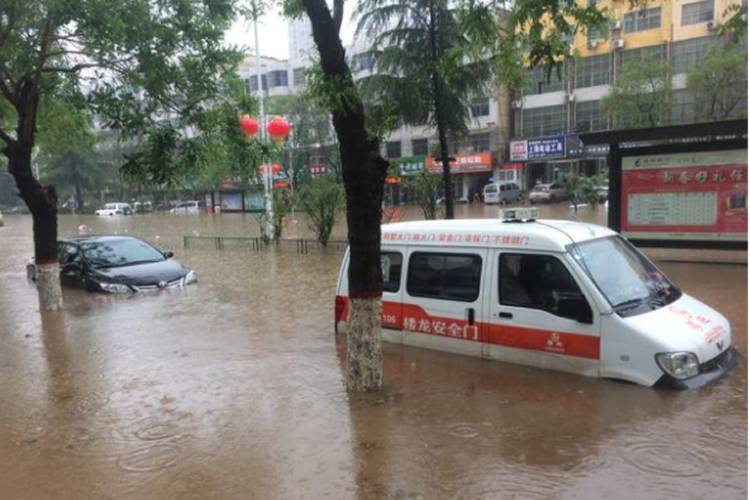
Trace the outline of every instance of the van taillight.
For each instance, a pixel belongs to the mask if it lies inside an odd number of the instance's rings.
[[[346,297],[342,296],[335,296],[335,324],[345,319],[344,318],[346,304]]]

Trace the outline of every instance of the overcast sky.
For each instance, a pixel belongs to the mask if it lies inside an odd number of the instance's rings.
[[[270,12],[262,17],[259,23],[259,42],[261,55],[284,59],[288,59],[288,40],[287,19],[280,15],[280,8],[276,7]],[[226,42],[251,50],[254,44],[254,37],[252,23],[244,20],[237,20],[226,33]],[[350,9],[346,8],[352,2],[345,2],[345,13],[341,31],[344,44],[350,43],[353,36],[354,24],[350,19],[351,15]]]

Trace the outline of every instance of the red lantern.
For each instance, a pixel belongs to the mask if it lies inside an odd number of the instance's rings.
[[[250,117],[249,115],[245,114],[240,118],[239,123],[240,128],[244,134],[248,137],[255,136],[259,129],[257,121]]]
[[[270,137],[278,144],[284,141],[285,138],[289,135],[290,127],[289,123],[281,117],[275,117],[268,123],[267,130]]]
[[[282,167],[280,164],[276,163],[269,166],[272,174],[277,174],[281,172],[282,171]],[[262,174],[266,174],[269,168],[268,164],[263,164],[258,166],[258,171]]]

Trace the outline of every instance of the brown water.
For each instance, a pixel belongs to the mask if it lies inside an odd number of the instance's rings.
[[[747,269],[741,266],[663,263],[662,268],[686,291],[721,311],[731,320],[734,342],[744,358],[739,368],[718,383],[690,392],[670,392],[388,344],[384,345],[386,389],[380,394],[348,395],[341,375],[346,346],[332,332],[334,290],[341,253],[334,250],[298,256],[293,249],[258,253],[239,249],[214,250],[209,244],[182,249],[182,235],[257,235],[254,217],[226,214],[219,216],[146,215],[115,219],[61,216],[61,234],[73,233],[82,222],[97,232],[130,232],[176,252],[178,259],[199,272],[200,282],[183,290],[133,296],[106,296],[65,289],[65,311],[39,317],[35,288],[26,281],[23,266],[32,249],[30,217],[9,215],[0,231],[0,493],[1,498],[244,498],[270,499],[597,498],[744,498],[747,494]],[[459,216],[496,216],[496,207],[459,207]],[[306,234],[303,222],[289,224],[288,234]],[[554,215],[569,215],[566,207],[543,207]],[[603,214],[582,211],[581,218],[603,221]]]

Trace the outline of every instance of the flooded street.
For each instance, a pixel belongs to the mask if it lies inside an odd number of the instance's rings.
[[[344,379],[346,344],[333,333],[334,293],[342,252],[335,248],[298,255],[293,246],[260,252],[230,247],[217,251],[211,243],[183,246],[183,236],[256,236],[259,224],[251,214],[183,215],[146,214],[113,219],[68,215],[60,216],[60,235],[75,234],[82,223],[94,233],[130,233],[176,253],[176,258],[199,274],[199,283],[186,288],[127,296],[111,296],[64,289],[65,311],[40,316],[35,287],[26,280],[24,264],[33,251],[30,216],[6,216],[0,235],[0,480],[3,499],[150,498],[292,499],[579,498],[649,498],[747,498],[747,266],[658,262],[677,285],[730,318],[734,343],[742,357],[739,367],[721,381],[694,391],[673,392],[384,343],[385,390],[380,394],[348,395]],[[497,207],[459,206],[457,216],[496,217]],[[311,235],[302,220],[286,227],[286,237]],[[584,208],[580,219],[605,223],[605,214]],[[569,215],[566,207],[542,207],[559,215]],[[344,239],[345,229],[339,224],[332,239]],[[402,214],[405,219],[420,217],[413,209]]]

